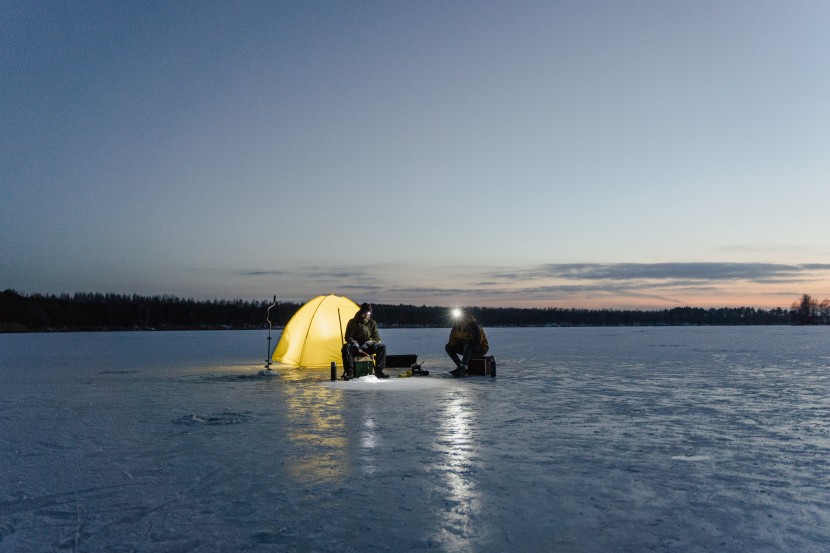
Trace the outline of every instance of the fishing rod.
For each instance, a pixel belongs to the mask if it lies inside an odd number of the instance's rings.
[[[268,323],[269,327],[267,341],[267,346],[268,350],[267,352],[265,368],[270,371],[271,357],[271,337],[272,323],[270,319],[270,311],[276,304],[276,294],[273,298],[273,303],[268,307],[267,312],[266,319]]]
[[[341,349],[345,344],[341,317],[340,308],[337,309],[338,317],[338,321],[340,329],[341,345]],[[332,360],[330,370],[330,377],[331,381],[336,381],[336,362]],[[345,374],[345,365],[344,367],[344,376]]]

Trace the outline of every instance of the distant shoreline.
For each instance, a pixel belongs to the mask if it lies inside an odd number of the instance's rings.
[[[172,330],[240,330],[281,329],[303,304],[296,302],[284,302],[229,300],[200,301],[169,296],[152,296],[105,294],[43,295],[38,294],[24,295],[12,290],[0,291],[0,333],[59,332],[167,331]],[[484,327],[646,327],[669,326],[773,326],[803,324],[827,324],[830,319],[824,309],[813,311],[801,309],[795,304],[790,309],[776,308],[768,310],[749,307],[718,308],[677,307],[658,310],[635,310],[560,308],[514,308],[470,307],[466,308]],[[374,317],[382,328],[449,328],[448,307],[428,306],[373,304]]]
[[[204,325],[196,326],[166,327],[161,328],[149,327],[67,327],[52,327],[32,328],[13,323],[11,324],[0,324],[0,334],[59,333],[71,333],[144,332],[218,331],[267,331],[269,326],[245,326],[241,327]],[[736,323],[710,324],[702,323],[656,324],[637,323],[633,324],[545,324],[507,325],[489,324],[487,328],[646,328],[669,327],[736,327],[759,326],[820,326],[818,325],[804,325],[793,323],[745,324]],[[389,325],[379,324],[380,329],[400,329],[449,328],[451,325]],[[274,331],[283,331],[284,325],[270,327]]]

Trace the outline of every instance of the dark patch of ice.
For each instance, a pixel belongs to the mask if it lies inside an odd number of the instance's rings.
[[[248,412],[244,412],[222,411],[224,412],[215,413],[211,415],[202,415],[190,414],[171,421],[175,424],[184,425],[205,425],[209,426],[218,425],[227,425],[240,424],[248,422],[252,419],[252,415]]]

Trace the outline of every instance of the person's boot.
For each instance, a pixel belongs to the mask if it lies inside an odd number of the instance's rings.
[[[376,378],[380,379],[384,379],[389,378],[389,375],[384,373],[382,368],[376,368],[375,373]]]
[[[466,375],[467,369],[465,365],[461,364],[459,364],[457,368],[455,370],[451,371],[452,376],[456,378],[458,378],[462,377]]]
[[[342,380],[347,381],[351,380],[352,379],[352,375],[351,371],[345,370],[342,376]]]

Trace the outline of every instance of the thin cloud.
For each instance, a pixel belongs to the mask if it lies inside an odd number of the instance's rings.
[[[802,282],[810,278],[814,272],[830,271],[830,265],[824,264],[792,265],[763,263],[703,262],[699,263],[656,263],[652,264],[632,263],[602,264],[547,264],[521,270],[491,272],[488,276],[493,279],[504,281],[551,279],[587,281],[618,281],[622,282],[643,280],[654,281],[698,282],[703,281],[747,281],[759,283],[788,283]]]
[[[250,270],[248,271],[240,271],[239,274],[243,276],[283,276],[289,274],[285,271],[263,270]]]
[[[428,274],[412,270],[412,266],[388,265],[332,267],[318,266],[298,267],[292,270],[249,270],[240,273],[249,276],[273,276],[272,285],[281,287],[288,294],[312,296],[323,292],[345,293],[351,296],[369,298],[386,303],[469,303],[479,305],[546,304],[566,302],[575,305],[583,303],[618,305],[684,305],[700,301],[712,304],[717,298],[744,297],[750,293],[781,297],[790,290],[809,287],[804,285],[825,278],[830,271],[830,264],[777,264],[773,263],[691,262],[686,263],[589,263],[545,264],[526,267],[468,267],[465,272],[454,266],[438,268]]]
[[[363,269],[344,268],[336,269],[321,267],[306,267],[293,270],[242,270],[238,273],[244,276],[266,276],[289,277],[301,279],[328,280],[333,280],[356,279],[360,280],[377,281],[376,277]]]
[[[340,289],[347,290],[363,291],[365,292],[372,291],[376,292],[380,291],[384,291],[387,289],[383,286],[375,285],[345,284],[339,286]]]

